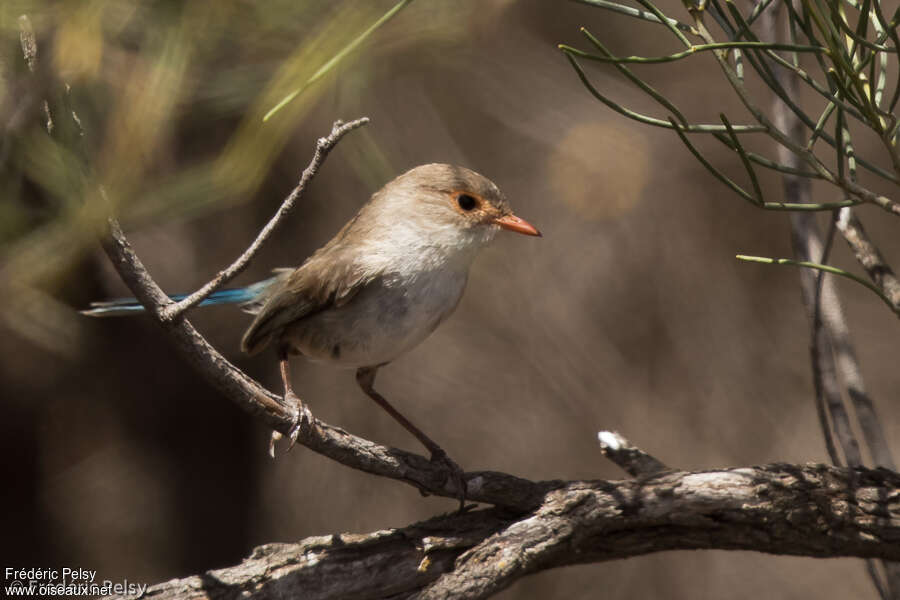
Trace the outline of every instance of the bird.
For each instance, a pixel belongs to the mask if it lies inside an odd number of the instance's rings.
[[[295,269],[275,269],[271,278],[240,288],[218,290],[198,306],[237,303],[255,317],[241,339],[241,350],[251,356],[271,346],[277,354],[284,393],[283,402],[295,416],[290,435],[292,447],[299,433],[301,408],[309,413],[292,387],[289,358],[298,354],[309,360],[355,369],[358,386],[416,438],[431,454],[431,460],[447,466],[463,505],[466,496],[463,472],[442,448],[392,406],[374,387],[377,371],[417,346],[454,312],[464,292],[470,268],[480,250],[491,243],[500,229],[541,238],[537,228],[514,214],[504,194],[490,179],[465,167],[436,163],[417,166],[394,178],[372,196],[339,232]],[[135,314],[144,308],[133,298],[93,303],[82,313],[97,317]],[[276,432],[270,445],[270,454],[279,436]],[[175,302],[187,295],[173,295]]]

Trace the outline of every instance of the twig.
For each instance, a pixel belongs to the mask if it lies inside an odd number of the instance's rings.
[[[858,197],[863,201],[873,204],[896,216],[900,216],[900,204],[884,196],[873,192],[851,181],[845,179],[834,182],[848,193]]]
[[[349,132],[368,123],[369,119],[364,117],[345,124],[341,121],[334,122],[330,135],[318,139],[312,160],[303,172],[297,185],[284,200],[275,214],[259,233],[254,241],[233,263],[196,291],[180,301],[166,306],[158,315],[163,321],[170,321],[176,319],[188,310],[201,302],[218,289],[242,272],[274,231],[281,223],[296,203],[301,198],[332,148]]]
[[[306,88],[329,72],[360,45],[373,33],[392,18],[414,0],[400,0],[377,20],[324,64],[299,87],[293,90],[283,98],[265,114],[262,120],[266,122],[276,113],[298,96]]]
[[[859,262],[867,272],[876,287],[881,290],[885,297],[894,308],[896,312],[900,312],[900,282],[889,265],[885,262],[880,251],[870,240],[857,216],[847,207],[840,211],[837,226],[839,230]]]
[[[747,153],[724,113],[720,113],[720,118],[728,130],[728,134],[734,147],[739,155],[746,171],[751,180],[751,184],[754,190],[753,197],[754,201],[757,205],[764,206],[765,204],[762,191],[759,182]]]
[[[875,293],[890,308],[897,313],[899,309],[894,306],[890,298],[886,296],[883,290],[876,285],[848,271],[829,265],[808,261],[801,261],[784,258],[773,258],[738,254],[736,258],[742,261],[776,265],[784,265],[808,268],[833,274],[852,280],[866,287]]]
[[[619,3],[605,0],[572,0],[579,3],[600,7],[636,18],[659,24],[665,23],[657,15],[644,11],[623,5]],[[697,35],[697,32],[691,27],[672,18],[664,17],[666,23],[684,32]]]
[[[826,47],[784,44],[776,44],[754,41],[742,41],[740,42],[716,42],[705,44],[698,44],[692,45],[684,51],[667,55],[651,57],[634,55],[630,56],[600,55],[589,53],[567,45],[559,45],[560,49],[586,59],[599,62],[618,63],[629,63],[650,64],[672,62],[693,56],[706,51],[729,49],[744,49],[749,48],[771,50],[788,50],[798,52],[828,52]]]
[[[593,96],[613,110],[628,118],[645,124],[663,128],[683,130],[690,133],[711,133],[716,132],[723,133],[727,130],[723,125],[707,124],[690,124],[673,126],[670,121],[657,118],[642,114],[627,108],[615,102],[603,94],[590,82],[584,70],[572,54],[564,48],[560,48],[576,72],[583,85]],[[732,127],[736,131],[749,133],[766,131],[765,127],[758,125],[736,125]]]
[[[670,470],[667,466],[657,459],[635,446],[623,436],[616,432],[604,430],[597,433],[601,451],[604,456],[634,477],[640,477],[653,475]]]
[[[742,198],[757,207],[759,204],[755,198],[721,171],[711,164],[696,147],[692,144],[688,138],[677,125],[674,119],[670,116],[669,121],[681,141],[696,159],[714,176]]]

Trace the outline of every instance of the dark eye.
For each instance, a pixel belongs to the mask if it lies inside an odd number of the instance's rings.
[[[457,198],[458,204],[462,210],[466,211],[470,211],[474,209],[477,205],[477,200],[473,196],[466,194],[460,194]]]

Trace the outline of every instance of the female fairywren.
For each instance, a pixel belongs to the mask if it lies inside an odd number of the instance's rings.
[[[359,386],[429,449],[433,459],[448,465],[462,499],[466,491],[461,471],[441,448],[386,402],[373,388],[376,370],[415,347],[454,311],[464,291],[470,266],[480,249],[491,242],[500,228],[539,237],[539,230],[513,214],[507,201],[494,182],[468,169],[444,164],[425,164],[400,175],[380,189],[334,237],[296,269],[278,269],[271,278],[243,288],[219,290],[199,305],[241,303],[245,311],[257,315],[242,338],[241,349],[251,355],[273,345],[279,357],[286,402],[299,417],[301,404],[291,385],[287,356],[298,353],[311,360],[355,368]],[[133,298],[92,304],[85,314],[93,316],[130,315],[143,309]],[[295,441],[300,427],[295,423],[291,438]]]

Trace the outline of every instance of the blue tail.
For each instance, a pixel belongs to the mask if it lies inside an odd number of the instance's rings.
[[[219,290],[215,292],[198,304],[198,306],[206,306],[222,304],[246,304],[258,299],[268,286],[275,280],[271,278],[242,288],[235,288]],[[122,298],[109,301],[97,302],[92,302],[89,309],[80,312],[85,315],[95,317],[124,316],[140,313],[145,311],[144,307],[134,298]],[[189,294],[179,294],[170,296],[173,301],[179,301],[186,298]]]

